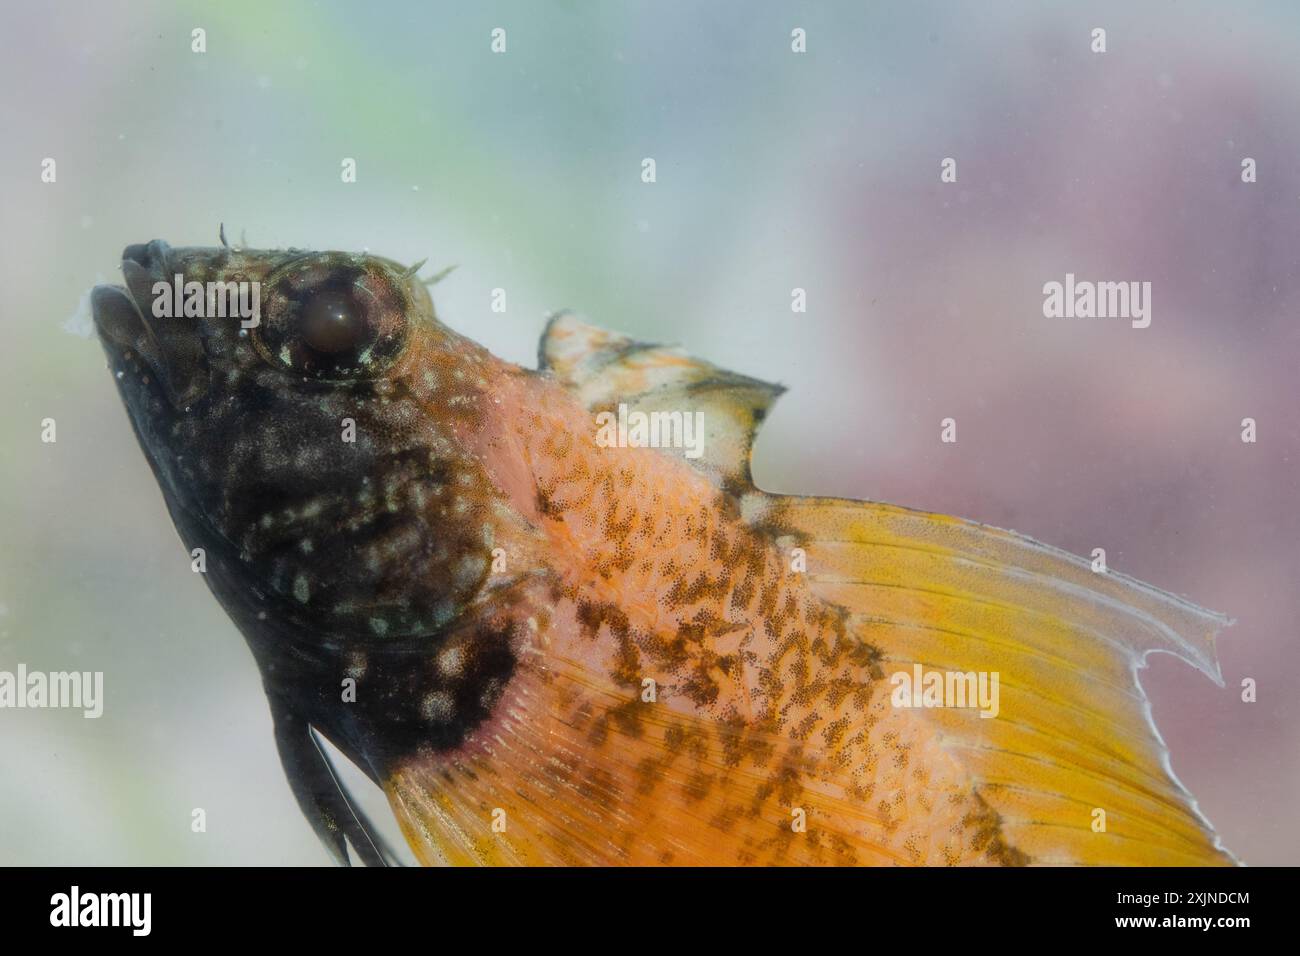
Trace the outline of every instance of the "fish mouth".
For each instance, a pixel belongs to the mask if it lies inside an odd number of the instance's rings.
[[[91,292],[93,321],[102,343],[119,365],[120,372],[135,354],[149,367],[172,406],[178,408],[191,404],[207,392],[209,373],[200,329],[193,319],[154,317],[153,308],[155,282],[171,284],[175,265],[170,246],[161,240],[129,245],[123,250],[121,266],[126,286],[97,286]]]

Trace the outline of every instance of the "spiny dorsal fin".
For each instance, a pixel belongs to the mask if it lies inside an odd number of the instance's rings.
[[[569,387],[591,411],[615,411],[621,402],[631,412],[703,413],[699,420],[703,428],[699,457],[688,457],[684,448],[666,447],[662,450],[680,456],[721,482],[751,485],[749,461],[755,433],[775,399],[785,391],[784,387],[734,373],[690,356],[677,347],[644,343],[585,324],[566,312],[551,317],[539,345],[539,367]]]

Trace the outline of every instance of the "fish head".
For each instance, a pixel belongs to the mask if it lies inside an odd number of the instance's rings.
[[[492,357],[438,322],[427,290],[411,271],[391,260],[354,253],[177,248],[157,241],[126,247],[121,263],[126,286],[97,286],[92,295],[94,320],[129,418],[187,548],[206,548],[208,583],[252,643],[274,625],[277,640],[297,639],[312,647],[337,647],[359,638],[380,641],[431,633],[453,618],[484,582],[490,558],[489,486],[460,437],[474,426],[482,396],[477,368]],[[201,309],[182,305],[188,285],[198,282],[229,302],[237,283],[256,284],[256,318],[206,298]]]

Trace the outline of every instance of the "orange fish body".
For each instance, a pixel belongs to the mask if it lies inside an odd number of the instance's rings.
[[[768,495],[754,487],[747,462],[755,430],[782,389],[558,316],[546,328],[538,372],[505,363],[438,323],[422,286],[383,261],[326,253],[310,264],[268,253],[177,252],[151,245],[142,269],[221,277],[257,273],[272,287],[268,334],[292,339],[278,351],[252,341],[262,364],[289,363],[282,385],[221,330],[206,335],[208,392],[217,356],[236,356],[226,379],[249,406],[275,407],[303,422],[291,457],[247,453],[276,473],[242,478],[278,505],[245,516],[226,487],[213,505],[176,478],[178,449],[153,437],[145,397],[122,390],[186,544],[209,531],[239,552],[212,584],[262,664],[290,783],[327,843],[382,857],[345,795],[333,794],[302,743],[312,731],[330,737],[384,788],[403,833],[422,863],[704,865],[1212,864],[1233,862],[1172,772],[1134,673],[1150,650],[1179,654],[1218,680],[1212,642],[1222,617],[1008,531],[874,503]],[[366,348],[392,353],[383,365],[311,351],[338,335],[292,340],[297,324],[317,321],[312,295],[327,295],[334,317],[347,288],[360,287]],[[297,472],[348,408],[373,440],[361,461],[329,446],[321,471]],[[105,292],[101,329],[111,360],[122,360],[123,340],[161,338]],[[659,448],[628,437],[626,418],[661,425]],[[238,430],[229,396],[212,396],[214,422]],[[312,564],[323,540],[342,540],[332,564]],[[354,680],[355,701],[334,700],[340,678]],[[287,607],[278,617],[249,603],[249,587],[271,608]],[[343,552],[358,565],[349,578],[334,567]]]

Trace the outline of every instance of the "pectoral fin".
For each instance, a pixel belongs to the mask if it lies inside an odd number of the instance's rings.
[[[543,667],[526,667],[512,683],[504,716],[491,729],[454,756],[418,753],[395,765],[383,784],[399,824],[419,861],[426,865],[726,865],[749,864],[816,865],[900,865],[909,857],[887,840],[888,818],[874,802],[854,799],[842,785],[820,773],[818,755],[782,735],[737,723],[720,722],[662,703],[647,703],[578,662],[550,656]],[[808,832],[797,834],[791,826],[793,808],[807,807]]]
[[[284,705],[271,700],[277,746],[288,782],[301,810],[335,863],[349,867],[348,843],[366,866],[400,865],[395,855],[351,797],[332,764],[316,731],[306,722]]]

